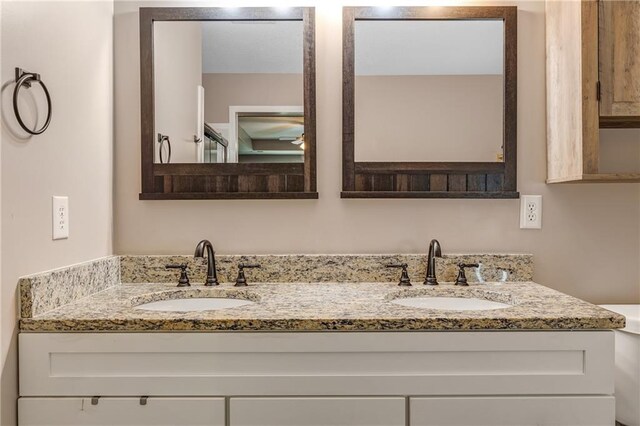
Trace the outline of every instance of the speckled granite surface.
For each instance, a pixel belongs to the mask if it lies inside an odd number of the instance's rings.
[[[120,259],[116,256],[111,256],[42,273],[22,277],[19,281],[20,312],[22,318],[27,318],[44,313],[119,284],[120,280]]]
[[[253,282],[387,282],[395,280],[399,277],[399,271],[383,266],[392,263],[407,263],[409,273],[413,281],[420,282],[424,280],[426,268],[426,254],[391,255],[264,255],[236,256],[220,255],[216,256],[218,275],[220,282],[235,282],[238,262],[262,264],[261,268],[246,271],[247,278]],[[435,259],[437,276],[443,281],[455,281],[458,263],[480,263],[480,277],[486,281],[500,281],[505,270],[509,281],[531,281],[533,277],[533,260],[530,254],[502,254],[458,255],[454,254]],[[191,256],[121,256],[122,283],[168,283],[177,282],[179,271],[165,269],[165,265],[171,263],[188,263],[192,282],[203,282],[206,269],[206,259],[195,259]],[[479,281],[478,275],[470,269],[466,275],[471,283]]]
[[[256,284],[239,290],[228,283],[215,288],[197,287],[180,289],[171,284],[125,284],[113,287],[89,297],[34,317],[21,319],[22,332],[109,331],[325,331],[510,330],[560,330],[620,328],[624,326],[624,317],[596,306],[537,284],[528,282],[474,284],[463,289],[446,283],[436,287],[429,287],[419,284],[409,288],[400,288],[394,283],[298,283]],[[443,311],[406,307],[390,303],[393,299],[401,297],[438,296],[477,297],[514,304],[509,308],[483,311]],[[156,312],[137,309],[138,304],[170,298],[185,297],[231,297],[252,299],[255,303],[237,308],[200,312]]]
[[[128,283],[176,283],[180,272],[166,269],[165,265],[171,263],[187,263],[192,282],[204,282],[206,267],[206,259],[195,259],[191,256],[113,256],[25,277],[20,280],[20,307],[21,317],[28,318],[59,307],[123,282]],[[247,270],[248,279],[253,282],[387,282],[399,278],[399,271],[384,267],[390,263],[408,263],[411,277],[418,283],[425,278],[426,255],[281,255],[217,256],[218,277],[221,282],[231,282],[235,280],[238,263],[260,263],[262,268]],[[508,255],[483,254],[479,255],[449,255],[437,260],[436,270],[441,280],[453,281],[457,273],[456,263],[481,263],[481,268],[468,271],[469,282],[502,280],[527,281],[532,280],[533,268],[532,256],[524,254]]]
[[[260,256],[217,256],[219,280],[228,283],[211,289],[197,284],[203,281],[206,261],[188,256],[116,256],[24,278],[20,280],[21,330],[26,332],[101,331],[212,331],[238,330],[259,331],[327,331],[331,330],[376,331],[388,330],[573,329],[603,329],[624,327],[624,317],[532,282],[533,264],[531,255],[449,255],[437,260],[437,273],[442,285],[435,287],[421,285],[425,272],[425,255],[264,255]],[[511,304],[509,308],[486,311],[443,311],[405,307],[390,303],[395,298],[418,296],[474,297]],[[154,312],[135,308],[141,304],[154,301],[191,297],[218,297],[247,299],[255,303],[243,307],[201,312]],[[467,272],[471,287],[457,287],[444,282],[454,280],[459,262],[483,264],[480,269]],[[164,269],[166,263],[184,263],[190,264],[192,288],[175,288],[179,272]],[[245,288],[236,288],[231,285],[240,262],[262,264],[263,268],[246,270],[248,282],[257,283]],[[397,287],[400,270],[385,268],[387,263],[407,263],[414,287]],[[492,281],[509,278],[507,283],[478,283],[477,280]]]

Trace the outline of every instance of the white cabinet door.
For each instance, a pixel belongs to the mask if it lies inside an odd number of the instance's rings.
[[[410,426],[541,426],[545,425],[600,426],[614,425],[614,398],[610,396],[594,397],[590,396],[572,397],[521,397],[427,397],[410,399]]]
[[[230,426],[406,426],[405,413],[406,403],[403,397],[375,398],[341,397],[330,398],[320,397],[280,398],[263,397],[265,398],[230,398]]]
[[[152,397],[148,398],[145,405],[141,405],[140,398],[100,398],[97,405],[92,405],[92,398],[20,398],[18,402],[19,426],[165,426],[225,426],[225,403],[223,398],[176,398]]]

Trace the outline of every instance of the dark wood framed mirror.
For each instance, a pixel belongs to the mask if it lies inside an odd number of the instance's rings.
[[[140,8],[141,131],[142,200],[192,199],[318,199],[316,184],[315,30],[315,9],[304,7],[275,8],[205,7]]]
[[[517,7],[424,7],[344,7],[343,12],[343,179],[342,198],[518,198],[516,176],[517,126]]]

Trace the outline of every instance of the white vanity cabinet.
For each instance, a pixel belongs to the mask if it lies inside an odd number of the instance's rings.
[[[117,333],[23,333],[19,335],[20,373],[19,423],[23,426],[48,425],[182,425],[277,426],[452,425],[548,425],[601,426],[614,424],[613,381],[614,351],[612,331],[457,331],[449,332],[319,332]],[[140,396],[148,396],[147,405],[140,406]],[[91,396],[100,396],[97,405],[91,405]]]

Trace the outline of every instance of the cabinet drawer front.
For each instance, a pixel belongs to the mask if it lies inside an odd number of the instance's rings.
[[[19,426],[173,426],[177,425],[186,426],[225,426],[225,403],[223,398],[148,398],[145,405],[140,405],[140,398],[100,398],[97,405],[92,405],[91,398],[19,398],[18,405]]]
[[[591,397],[531,397],[457,397],[445,398],[435,397],[410,399],[410,426],[525,426],[555,425],[594,426],[614,425],[615,404],[613,396]]]
[[[230,426],[406,426],[405,413],[406,404],[404,398],[324,398],[320,397],[312,398],[265,398],[230,398]]]
[[[288,333],[66,333],[19,334],[20,396],[82,396],[91,395],[114,396],[146,395],[157,396],[283,396],[488,395],[523,394],[613,394],[614,332],[545,332],[534,332]]]

